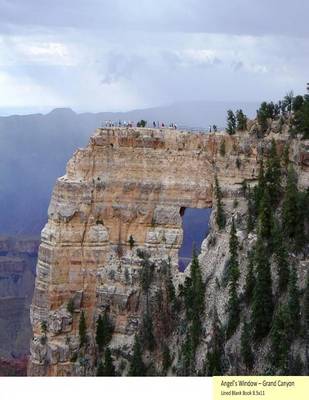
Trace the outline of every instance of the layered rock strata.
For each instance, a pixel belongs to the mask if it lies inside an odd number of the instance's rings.
[[[28,369],[29,375],[94,375],[96,361],[95,328],[98,315],[107,310],[115,328],[110,346],[119,357],[128,355],[131,351],[134,334],[138,332],[147,305],[141,289],[140,274],[143,264],[139,252],[146,249],[156,269],[156,285],[160,288],[160,269],[163,261],[171,261],[173,283],[181,282],[183,277],[178,271],[178,251],[182,242],[182,210],[187,207],[196,208],[212,207],[214,199],[214,177],[218,176],[225,203],[231,206],[234,200],[242,196],[242,181],[255,181],[258,173],[258,157],[262,150],[267,151],[271,134],[263,143],[247,133],[231,136],[220,133],[209,135],[177,131],[140,128],[109,128],[97,130],[86,148],[77,150],[67,166],[66,175],[58,179],[53,192],[48,212],[48,223],[42,231],[34,295],[31,310],[31,318],[34,336],[31,345],[31,357]],[[80,358],[78,331],[81,310],[85,313],[88,336],[87,352]],[[295,140],[291,145],[291,156],[300,170],[308,168],[300,159],[299,141]],[[282,150],[287,137],[283,134],[276,139],[279,150]],[[299,178],[303,185],[307,184],[308,175],[306,170]],[[199,259],[204,260],[207,242]],[[224,156],[221,148],[224,141]],[[216,267],[214,259],[211,268]],[[210,295],[213,303],[215,295]]]

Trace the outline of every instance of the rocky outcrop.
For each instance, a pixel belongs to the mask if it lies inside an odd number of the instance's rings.
[[[112,340],[110,345],[119,362],[127,359],[131,353],[134,334],[138,332],[149,304],[156,310],[156,294],[164,285],[164,265],[169,265],[172,278],[175,284],[182,282],[185,275],[178,272],[178,251],[182,242],[182,225],[181,210],[186,207],[199,208],[212,207],[214,198],[213,190],[214,176],[218,177],[227,209],[233,210],[233,200],[242,198],[242,181],[255,182],[258,172],[258,157],[261,152],[267,152],[272,134],[264,140],[258,140],[253,134],[244,133],[231,136],[221,133],[206,135],[165,129],[121,128],[97,129],[86,148],[77,150],[67,166],[66,175],[58,179],[54,189],[48,212],[48,223],[42,231],[35,288],[31,310],[31,319],[34,335],[31,345],[31,357],[28,369],[29,375],[95,375],[97,352],[95,344],[95,327],[98,316],[107,311],[114,327]],[[209,238],[204,243],[200,258],[205,275],[214,284],[224,259],[227,249],[227,238],[216,233],[214,224],[212,235],[217,237],[218,248],[208,254]],[[308,182],[307,165],[300,156],[300,143],[296,138],[291,144],[290,158],[294,157],[301,176],[300,181],[305,186]],[[150,295],[144,296],[141,276],[147,262],[152,263],[154,277]],[[80,354],[78,331],[81,311],[85,313],[88,340],[86,353]],[[278,149],[282,151],[288,136],[278,135],[277,141]],[[216,300],[216,286],[208,296],[209,308]],[[160,334],[158,318],[155,329]],[[177,340],[175,335],[171,340],[176,345]],[[127,366],[116,365],[124,371]]]

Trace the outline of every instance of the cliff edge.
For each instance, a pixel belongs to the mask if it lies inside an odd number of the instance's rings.
[[[104,346],[108,341],[118,375],[127,375],[134,345],[134,338],[144,329],[147,344],[143,361],[154,370],[160,369],[166,357],[166,347],[173,355],[168,374],[181,374],[179,364],[182,358],[177,353],[185,341],[184,333],[186,324],[184,306],[176,299],[190,273],[190,267],[183,273],[178,272],[178,253],[183,238],[181,214],[185,208],[213,208],[210,234],[204,242],[198,259],[205,284],[205,303],[202,338],[196,355],[196,370],[203,370],[204,357],[213,337],[214,305],[221,321],[225,319],[228,289],[220,284],[229,255],[229,237],[232,221],[236,222],[236,231],[244,257],[255,240],[254,233],[248,234],[244,223],[247,207],[243,184],[254,186],[259,178],[261,154],[267,155],[273,138],[279,155],[283,153],[285,146],[289,145],[288,158],[298,172],[300,188],[308,188],[308,141],[292,138],[285,132],[279,134],[270,130],[269,134],[261,139],[247,131],[231,135],[223,133],[201,134],[165,129],[133,128],[98,128],[86,148],[77,150],[67,165],[66,175],[57,180],[48,211],[48,222],[42,231],[34,294],[31,309],[31,319],[33,334],[28,374],[45,376],[96,375]],[[222,232],[216,224],[217,203],[215,179],[219,182],[225,213],[226,227]],[[98,339],[98,319],[108,322],[110,331],[103,340]],[[240,292],[244,284],[246,267],[240,257]],[[305,271],[309,261],[304,258],[300,281],[305,283]],[[230,353],[234,354],[239,338],[230,341]]]

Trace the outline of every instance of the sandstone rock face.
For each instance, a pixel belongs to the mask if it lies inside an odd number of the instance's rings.
[[[258,173],[258,156],[261,144],[257,139],[247,134],[231,136],[219,133],[213,135],[195,134],[167,129],[163,130],[142,128],[109,128],[96,130],[87,148],[77,150],[67,166],[66,175],[58,179],[53,192],[48,212],[48,223],[42,231],[34,295],[31,310],[31,319],[34,335],[31,345],[31,357],[28,368],[29,375],[94,375],[96,358],[95,339],[95,328],[98,315],[107,310],[113,322],[114,330],[111,347],[118,354],[130,354],[134,335],[140,326],[146,306],[141,287],[140,274],[142,262],[138,251],[146,249],[155,265],[157,277],[156,286],[161,288],[160,269],[163,261],[171,260],[173,282],[182,282],[183,276],[178,271],[178,251],[182,242],[182,221],[180,210],[185,207],[200,208],[212,207],[214,175],[218,177],[225,202],[230,204],[241,195],[241,185],[243,181],[254,181]],[[85,313],[88,332],[88,347],[83,359],[78,358],[78,327],[81,310]],[[215,262],[210,263],[203,251],[200,258],[207,267],[207,274],[214,274]],[[299,153],[299,144],[296,139],[292,146],[296,159]],[[226,156],[221,156],[219,150],[224,141]],[[227,239],[223,237],[220,246],[227,248]],[[308,167],[298,159],[299,169]],[[262,144],[267,149],[268,139]],[[68,312],[68,304],[74,305]],[[214,291],[211,298],[216,301]]]

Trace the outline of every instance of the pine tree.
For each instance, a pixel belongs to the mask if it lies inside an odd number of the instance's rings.
[[[87,342],[87,332],[86,321],[84,311],[82,311],[80,316],[79,327],[79,337],[80,347],[83,347]]]
[[[297,218],[298,222],[295,231],[295,237],[293,246],[296,252],[301,251],[308,242],[309,239],[308,234],[306,231],[306,226],[308,226],[309,218],[309,190],[305,191],[298,191],[297,202]]]
[[[306,287],[305,285],[304,300],[303,309],[304,319],[305,335],[306,351],[307,356],[306,359],[306,371],[308,376],[309,368],[308,354],[309,348],[309,272],[307,272]]]
[[[223,337],[221,323],[218,316],[216,309],[215,308],[214,313],[212,330],[213,332],[212,339],[207,353],[206,364],[206,375],[209,376],[219,375],[223,375],[224,371],[223,357],[224,355],[224,339]]]
[[[251,252],[248,256],[247,272],[246,276],[245,285],[245,291],[244,296],[246,303],[246,304],[250,304],[253,296],[255,284],[254,266],[254,262],[252,253]]]
[[[295,335],[299,333],[300,325],[300,308],[299,295],[299,291],[297,283],[297,275],[296,270],[293,266],[290,271],[289,281],[288,288],[288,307],[289,319],[291,322],[291,334]]]
[[[228,339],[234,334],[239,324],[240,318],[240,313],[239,300],[237,292],[237,288],[236,283],[233,281],[231,281],[229,287],[228,312],[228,321],[227,326],[226,335]]]
[[[288,170],[290,160],[289,162],[289,147],[287,143],[284,148],[283,155],[282,153],[282,158],[283,164],[286,170]]]
[[[142,268],[140,272],[140,280],[143,291],[147,294],[151,285],[153,277],[155,265],[150,259],[150,255],[148,252],[138,249],[137,255],[141,258],[142,262],[141,261],[142,267]]]
[[[305,140],[308,140],[309,138],[309,95],[306,95],[305,101],[302,107],[300,112],[301,112],[299,127],[299,132],[300,132],[304,135],[301,137]]]
[[[97,369],[97,374],[98,378],[100,376],[104,376],[104,365],[102,361],[100,361]]]
[[[229,270],[229,279],[234,281],[237,282],[239,278],[240,272],[239,273],[238,252],[239,242],[236,234],[236,230],[234,218],[232,218],[231,231],[230,229],[229,248],[230,255]]]
[[[183,345],[181,349],[182,370],[182,372],[181,370],[183,376],[190,376],[194,374],[195,366],[195,356],[192,343],[192,339],[189,332],[188,331]]]
[[[274,106],[274,117],[276,118],[280,115],[281,109],[280,100],[278,104],[277,102]]]
[[[193,249],[193,255],[191,264],[190,275],[191,280],[192,284],[192,288],[194,296],[193,299],[193,310],[196,315],[200,315],[203,312],[204,308],[204,290],[205,292],[204,283],[202,277],[201,270],[198,258],[195,249]]]
[[[266,188],[265,188],[260,204],[258,218],[258,227],[261,238],[267,242],[269,246],[267,247],[271,247],[272,235],[273,220],[272,205],[271,200],[268,189]]]
[[[238,130],[243,131],[247,129],[247,118],[246,116],[241,109],[236,111],[237,129]]]
[[[257,112],[257,117],[259,125],[260,125],[262,134],[263,134],[267,131],[268,127],[268,118],[271,118],[271,111],[269,105],[265,102],[263,102]]]
[[[279,292],[282,293],[287,287],[289,279],[289,271],[288,256],[286,248],[283,242],[283,236],[277,221],[275,219],[272,230],[272,239],[274,250],[274,256],[277,267],[278,274],[279,280],[278,284]]]
[[[104,334],[103,320],[101,315],[100,314],[97,321],[96,334],[96,342],[98,346],[98,348],[100,352],[103,350],[104,344],[105,339]]]
[[[166,273],[165,288],[166,286],[167,299],[169,304],[174,304],[175,306],[176,296],[175,287],[173,282],[171,268],[172,268],[171,264],[171,260],[169,257],[168,263],[165,265],[167,266]]]
[[[272,283],[269,260],[265,246],[260,236],[259,236],[257,241],[255,253],[256,277],[256,282],[253,295],[252,316],[252,326],[255,339],[260,339],[267,335],[270,329],[273,312],[273,306]]]
[[[113,329],[108,316],[107,312],[106,311],[103,315],[103,318],[100,314],[97,321],[96,334],[96,342],[98,346],[99,352],[101,352],[107,344],[108,344],[112,337],[112,333]]]
[[[167,345],[164,345],[162,357],[162,364],[163,372],[166,373],[170,367],[172,363],[172,361],[169,348]]]
[[[293,91],[289,91],[285,96],[283,100],[283,104],[285,108],[286,108],[288,112],[291,112],[292,110],[294,95]]]
[[[257,217],[260,207],[261,202],[264,195],[265,187],[266,187],[264,171],[264,166],[263,159],[261,159],[260,162],[258,178],[258,183],[254,188],[253,190],[254,216]]]
[[[279,281],[279,291],[282,292],[287,288],[287,285],[289,277],[289,271],[286,250],[284,246],[281,246],[277,251],[276,256],[275,254],[278,271]]]
[[[255,211],[253,197],[249,186],[248,194],[247,199],[248,197],[248,202],[247,221],[247,231],[248,233],[252,232],[254,228],[255,217]]]
[[[107,376],[111,377],[116,375],[115,372],[115,367],[114,367],[110,349],[107,347],[105,351],[104,358],[104,375],[102,376]]]
[[[200,316],[194,314],[192,320],[190,328],[190,334],[192,345],[192,350],[195,356],[195,354],[196,350],[199,344],[201,335],[202,333],[202,325]]]
[[[269,119],[273,119],[276,115],[276,111],[277,112],[275,104],[272,102],[268,103],[266,102],[262,102],[260,107],[258,111],[257,112],[258,119],[260,124],[262,124],[262,122],[261,122],[264,118],[266,121],[269,117]]]
[[[295,239],[297,226],[302,221],[299,221],[298,211],[297,207],[298,203],[298,195],[297,180],[297,176],[291,164],[288,170],[287,184],[283,201],[282,208],[282,228],[285,235],[289,240]]]
[[[259,162],[259,168],[258,181],[258,185],[261,190],[262,193],[265,187],[265,179],[264,162],[262,157]]]
[[[253,367],[254,361],[254,356],[252,350],[250,327],[246,320],[245,320],[243,324],[243,326],[241,336],[241,354],[242,360],[244,364],[246,367],[246,369],[250,371]]]
[[[271,345],[270,360],[271,364],[275,369],[279,369],[279,372],[286,373],[288,368],[288,361],[289,349],[290,345],[288,335],[288,327],[287,325],[288,315],[287,311],[285,307],[281,306],[275,316],[273,324],[271,330]]]
[[[193,299],[194,296],[192,288],[192,282],[191,278],[187,276],[185,279],[183,288],[184,289],[180,288],[180,295],[183,295],[184,297],[184,301],[186,312],[186,316],[188,320],[191,320],[192,319],[192,315]]]
[[[199,344],[202,331],[202,324],[201,320],[204,310],[204,302],[205,288],[197,255],[195,249],[193,249],[193,253],[190,271],[190,276],[185,279],[183,291],[186,314],[188,322],[188,326],[186,338],[184,345],[182,346],[183,374],[189,374],[193,373],[196,348]]]
[[[304,297],[304,318],[307,334],[309,340],[309,272],[307,272],[307,277],[305,290]]]
[[[291,164],[289,167],[287,179],[287,184],[282,206],[282,227],[285,237],[288,241],[292,249],[298,252],[304,247],[308,239],[305,227],[308,221],[309,197],[308,191],[304,192],[299,191],[297,187],[297,176]]]
[[[130,235],[129,238],[128,242],[129,242],[130,249],[132,250],[135,244],[135,241],[132,235]]]
[[[239,301],[237,291],[239,275],[240,275],[239,269],[238,256],[238,239],[236,234],[236,230],[235,223],[233,218],[230,232],[229,247],[230,256],[229,269],[229,289],[228,310],[227,337],[228,339],[233,335],[236,330],[240,320],[240,314]]]
[[[275,140],[273,139],[271,143],[271,147],[269,156],[266,163],[265,179],[267,186],[271,202],[273,207],[278,205],[281,193],[281,171],[280,158],[278,157]]]
[[[293,112],[297,112],[297,111],[301,110],[304,103],[304,97],[300,95],[298,95],[293,98],[292,107]]]
[[[173,283],[171,274],[169,272],[168,278],[167,276],[166,287],[167,295],[169,304],[174,303],[176,299],[176,295],[175,288]]]
[[[227,133],[231,135],[234,135],[236,131],[236,118],[232,110],[228,110],[227,113]]]
[[[220,230],[224,228],[226,223],[226,219],[222,203],[222,194],[220,189],[219,184],[217,177],[216,175],[215,178],[215,195],[217,204],[216,217],[216,222]]]
[[[147,311],[143,318],[142,335],[142,339],[143,347],[149,351],[153,351],[156,345],[155,339],[153,333],[153,328],[152,319],[149,311]]]
[[[192,346],[192,350],[194,354],[199,342],[202,331],[202,326],[201,319],[204,309],[204,301],[205,289],[200,267],[197,255],[195,249],[193,249],[193,255],[191,265],[190,274],[190,278],[186,280],[185,285],[185,300],[187,316],[188,320],[191,321],[189,332],[190,332],[190,338]]]
[[[142,351],[139,339],[137,335],[136,334],[133,349],[133,354],[129,370],[129,376],[145,376],[146,374],[146,368],[142,358]]]

